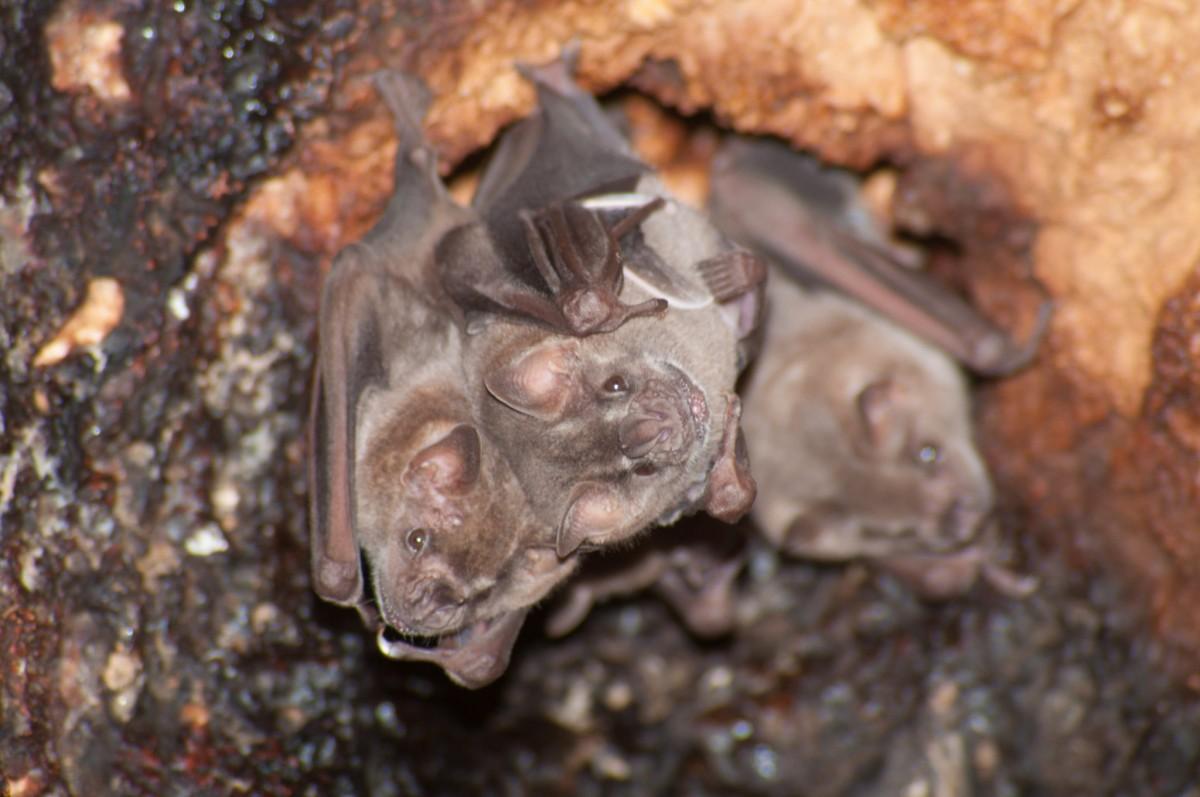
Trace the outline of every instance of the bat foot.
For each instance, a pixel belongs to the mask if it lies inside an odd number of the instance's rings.
[[[507,298],[506,305],[513,308],[526,305],[525,315],[545,319],[557,313],[562,331],[577,337],[615,331],[631,318],[659,314],[667,308],[667,301],[658,298],[631,305],[624,304],[619,298],[623,280],[623,266],[619,238],[660,207],[663,202],[657,200],[648,203],[613,226],[607,226],[600,214],[582,204],[571,202],[556,204],[535,212],[524,211],[521,216],[532,261],[550,293],[550,297],[514,296]],[[529,306],[549,303],[557,311],[529,310]]]
[[[766,265],[759,257],[747,251],[735,250],[717,255],[698,264],[697,269],[706,286],[717,302],[722,304],[737,299],[765,283],[767,275]]]

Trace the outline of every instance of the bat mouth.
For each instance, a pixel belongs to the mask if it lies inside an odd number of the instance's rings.
[[[388,651],[402,650],[421,651],[431,651],[437,649],[442,638],[441,636],[432,636],[398,629],[386,624],[379,629],[377,641],[382,650],[386,646],[385,655],[394,658],[401,658],[392,654]]]
[[[918,555],[941,556],[953,554],[968,548],[979,536],[990,514],[955,501],[940,517],[916,521],[899,528],[885,524],[865,526],[862,531],[860,554],[865,556]]]
[[[468,648],[473,642],[485,638],[503,624],[507,617],[506,613],[496,616],[466,624],[454,630],[434,634],[420,629],[383,622],[377,633],[377,642],[382,652],[391,658],[423,658],[432,654],[443,654]]]
[[[391,659],[430,662],[442,667],[448,676],[457,683],[468,688],[479,688],[497,679],[506,670],[513,644],[524,621],[527,609],[520,609],[475,622],[453,632],[435,636],[417,634],[382,624],[377,633],[377,646],[382,654]]]

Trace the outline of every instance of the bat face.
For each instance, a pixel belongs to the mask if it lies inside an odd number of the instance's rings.
[[[408,418],[398,413],[368,441],[358,472],[357,518],[359,539],[372,569],[374,594],[385,623],[398,630],[415,635],[434,636],[463,627],[475,612],[480,596],[493,588],[502,565],[515,552],[517,528],[491,506],[496,463],[489,446],[486,463],[483,443],[473,425],[431,420],[413,429]]]
[[[753,483],[739,433],[740,401],[733,392],[742,340],[753,323],[738,325],[754,314],[727,306],[761,294],[760,281],[740,279],[752,273],[705,219],[673,203],[592,98],[572,83],[572,51],[550,65],[522,70],[538,90],[539,110],[504,134],[471,202],[479,220],[448,233],[437,248],[442,284],[469,320],[466,370],[482,423],[505,453],[539,517],[552,529],[550,541],[562,558],[584,545],[608,545],[699,508],[729,520],[744,514],[753,498]],[[699,269],[706,262],[727,281],[715,292]]]
[[[555,546],[563,557],[585,542],[596,545],[624,538],[656,520],[694,505],[703,495],[707,473],[715,454],[712,436],[722,433],[713,420],[707,395],[687,374],[652,349],[628,345],[641,324],[629,323],[626,332],[580,339],[550,334],[526,326],[502,324],[491,325],[478,342],[484,399],[481,410],[482,423],[500,439],[537,512],[556,529]]]
[[[558,559],[537,541],[546,537],[509,465],[491,438],[478,431],[453,367],[440,379],[410,388],[403,403],[396,404],[389,394],[364,393],[359,434],[362,457],[357,466],[356,516],[358,540],[371,567],[375,600],[385,623],[403,634],[432,637],[453,632],[471,624],[537,602],[570,568],[547,566],[543,560]]]
[[[527,544],[545,537],[509,465],[492,442],[473,426],[460,383],[450,380],[410,388],[402,405],[365,393],[360,430],[362,457],[356,469],[356,536],[369,567],[374,604],[386,628],[380,628],[380,648],[389,657],[431,661],[440,665],[454,681],[469,687],[483,686],[502,674],[527,609],[571,573],[575,560],[561,561],[552,549]],[[389,639],[388,628],[401,636]]]
[[[953,551],[975,539],[993,506],[991,481],[973,443],[966,388],[961,375],[944,355],[848,301],[827,293],[807,294],[784,280],[774,282],[765,351],[746,389],[746,431],[759,477],[759,501],[753,515],[767,537],[782,549],[799,556],[832,559]]]

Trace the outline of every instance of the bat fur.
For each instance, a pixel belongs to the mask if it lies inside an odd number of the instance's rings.
[[[480,420],[505,451],[539,518],[554,531],[551,542],[563,558],[580,548],[607,545],[700,508],[729,521],[743,515],[754,498],[753,481],[739,436],[740,401],[733,390],[744,344],[757,323],[764,270],[757,260],[729,244],[702,215],[678,203],[634,156],[591,96],[572,84],[569,57],[526,73],[538,88],[541,109],[505,134],[472,202],[482,221],[456,230],[437,250],[447,287],[473,319],[466,345],[466,372],[471,393],[481,398]],[[585,329],[546,308],[567,308],[562,289],[574,278],[612,313]],[[541,246],[573,254],[550,263],[530,252]],[[471,263],[488,263],[484,278],[459,275]]]
[[[744,426],[758,476],[759,494],[752,516],[768,540],[791,555],[830,560],[956,551],[975,539],[993,508],[993,490],[987,470],[975,447],[966,385],[962,373],[945,354],[859,305],[828,291],[808,291],[773,273],[763,351],[746,384]]]
[[[324,600],[357,607],[367,623],[378,630],[380,647],[388,656],[437,662],[454,681],[473,688],[484,685],[502,674],[527,609],[570,573],[575,562],[559,560],[552,548],[528,545],[546,536],[498,445],[477,421],[462,369],[463,313],[444,291],[435,267],[435,246],[448,231],[471,221],[475,214],[451,201],[436,172],[436,157],[419,130],[426,102],[424,88],[412,77],[391,73],[378,76],[377,87],[394,115],[399,139],[393,197],[381,221],[362,240],[339,253],[322,295],[310,441],[312,568],[315,590]],[[369,568],[370,584],[364,587],[363,559]],[[418,644],[415,638],[434,639],[436,644]]]

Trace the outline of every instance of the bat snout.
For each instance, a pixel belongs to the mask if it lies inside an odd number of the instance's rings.
[[[465,615],[467,600],[448,580],[437,578],[420,579],[412,584],[405,594],[403,608],[404,622],[399,624],[407,628],[421,633],[440,634],[460,626]]]
[[[691,404],[691,391],[675,389],[667,382],[652,379],[631,403],[628,412],[617,427],[621,452],[631,459],[642,459],[652,455],[659,464],[684,460],[695,442],[696,433]]]
[[[632,459],[640,459],[646,457],[660,445],[667,442],[672,437],[673,429],[670,419],[662,413],[650,411],[643,413],[632,412],[623,419],[619,427],[618,434],[621,451],[626,456]]]

